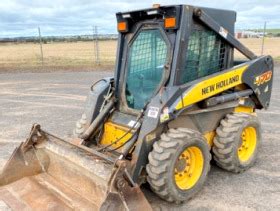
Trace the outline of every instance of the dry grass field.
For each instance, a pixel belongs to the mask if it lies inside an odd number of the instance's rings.
[[[41,59],[40,48],[39,44],[27,43],[21,43],[17,44],[13,43],[0,43],[0,72],[17,71],[41,71],[64,70],[77,70],[112,69],[114,64],[117,45],[117,41],[111,40],[113,41],[99,41],[99,46],[100,66],[97,66],[95,60],[95,47],[94,42],[74,42],[68,43],[64,42],[43,44],[44,63],[42,66]],[[265,41],[264,54],[271,54],[276,60],[280,61],[280,38],[266,38]],[[258,55],[261,53],[261,49],[262,39],[254,38],[249,39],[241,39],[240,41],[246,45],[250,49]],[[236,57],[238,58],[242,56],[237,52]]]
[[[266,55],[270,55],[276,59],[274,60],[280,61],[280,38],[265,38],[264,43],[264,50],[263,54]],[[247,39],[243,38],[238,40],[242,43],[257,55],[260,55],[261,53],[262,43],[262,39],[260,38],[249,38]],[[240,56],[237,52],[236,56],[238,57]]]
[[[21,71],[30,70],[52,70],[67,69],[80,70],[92,69],[96,66],[95,57],[95,46],[94,42],[61,42],[57,43],[53,43],[43,44],[43,53],[44,61],[43,66],[41,60],[40,45],[31,43],[18,43],[20,44],[10,43],[0,44],[0,71],[11,70],[23,70]],[[99,49],[99,53],[100,61],[102,66],[114,66],[117,42],[115,41],[98,41]]]

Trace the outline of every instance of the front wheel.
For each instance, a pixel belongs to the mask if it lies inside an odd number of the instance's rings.
[[[152,150],[149,155],[149,163],[146,168],[148,175],[148,181],[153,191],[160,197],[167,201],[179,203],[188,200],[202,188],[210,168],[210,164],[211,156],[207,142],[201,134],[195,131],[185,128],[179,128],[177,129],[171,129],[166,133],[162,134],[161,139],[155,142]]]

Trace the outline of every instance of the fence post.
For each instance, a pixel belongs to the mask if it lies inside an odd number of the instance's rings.
[[[262,42],[261,55],[263,55],[264,51],[264,45],[266,30],[266,20],[264,23],[263,33]]]
[[[40,27],[38,27],[39,39],[40,44],[41,58],[42,65],[44,65],[44,61],[43,52],[42,43],[41,32]]]
[[[99,50],[98,35],[98,28],[97,26],[93,26],[93,38],[95,46],[95,61],[97,65],[100,65]]]

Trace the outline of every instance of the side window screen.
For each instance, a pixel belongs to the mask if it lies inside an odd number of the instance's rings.
[[[226,67],[224,66],[225,52],[225,44],[216,33],[207,29],[195,29],[191,34],[189,39],[188,46],[185,59],[185,65],[180,78],[180,84],[186,83],[205,76],[210,75],[214,73],[222,70]]]

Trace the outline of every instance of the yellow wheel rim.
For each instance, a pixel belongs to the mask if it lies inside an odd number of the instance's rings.
[[[191,188],[196,184],[200,177],[202,173],[203,169],[204,160],[202,152],[198,147],[193,146],[185,149],[180,155],[177,160],[175,164],[174,173],[175,182],[178,187],[182,190],[186,190]]]
[[[245,162],[249,160],[252,156],[254,153],[256,147],[257,141],[257,136],[256,129],[253,127],[247,127],[243,129],[241,136],[241,144],[239,148],[238,149],[238,155],[239,159],[241,162]]]

